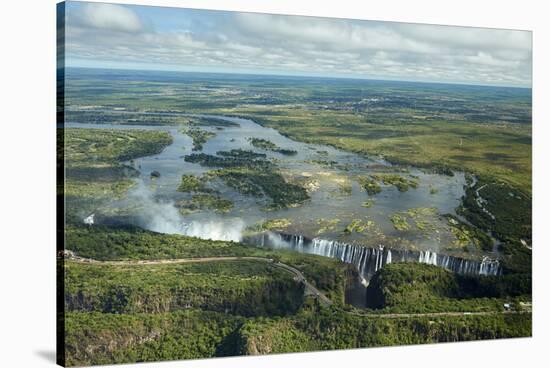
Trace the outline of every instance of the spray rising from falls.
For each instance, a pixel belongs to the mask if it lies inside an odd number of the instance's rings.
[[[299,252],[319,255],[338,259],[343,262],[355,265],[361,276],[364,280],[370,280],[373,274],[385,265],[394,262],[416,262],[440,266],[453,272],[466,275],[500,275],[502,271],[498,260],[494,260],[484,257],[481,261],[464,259],[429,251],[418,251],[390,249],[381,245],[374,248],[370,248],[336,241],[317,238],[308,239],[298,235],[292,235],[270,232],[266,232],[256,237],[245,240],[265,247],[291,249]]]
[[[140,209],[137,221],[139,226],[152,231],[169,234],[178,234],[196,237],[204,239],[230,241],[241,241],[242,235],[245,225],[241,219],[237,218],[221,218],[211,215],[207,218],[201,219],[189,220],[182,216],[174,205],[174,201],[160,201],[154,199],[151,192],[143,183],[139,183],[139,185],[131,192],[130,199],[140,204]]]

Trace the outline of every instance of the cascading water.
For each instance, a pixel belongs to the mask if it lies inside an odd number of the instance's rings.
[[[343,262],[355,265],[361,277],[365,280],[369,280],[373,274],[385,265],[394,262],[417,262],[439,266],[459,274],[470,275],[501,275],[500,261],[484,257],[481,261],[475,260],[469,260],[447,255],[438,254],[432,251],[419,251],[391,249],[380,246],[372,248],[331,240],[316,238],[308,239],[300,235],[293,235],[271,232],[267,232],[259,235],[260,239],[256,237],[249,239],[245,239],[245,241],[265,247],[290,249],[300,252],[335,258]]]

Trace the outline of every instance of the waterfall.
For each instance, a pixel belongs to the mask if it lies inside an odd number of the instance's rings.
[[[438,266],[459,274],[470,275],[500,275],[502,271],[498,260],[485,257],[481,260],[469,260],[447,255],[438,254],[433,251],[419,251],[392,249],[380,245],[372,248],[338,241],[318,238],[308,239],[301,235],[292,235],[268,231],[259,235],[243,240],[250,244],[279,249],[290,249],[299,252],[334,258],[346,263],[355,265],[362,279],[368,281],[374,273],[385,265],[396,261],[401,262],[418,262]]]

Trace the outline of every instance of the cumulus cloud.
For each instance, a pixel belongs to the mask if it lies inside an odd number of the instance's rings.
[[[74,60],[100,61],[115,64],[141,64],[145,68],[161,69],[170,68],[185,69],[191,67],[207,70],[241,71],[287,74],[306,74],[430,81],[531,86],[531,32],[521,31],[425,25],[277,15],[220,12],[180,9],[142,7],[89,3],[82,6],[72,6],[68,12],[68,26],[66,34],[68,65]]]
[[[84,3],[78,17],[83,26],[111,31],[132,32],[138,32],[142,30],[142,24],[138,16],[130,9],[119,5],[102,3]]]

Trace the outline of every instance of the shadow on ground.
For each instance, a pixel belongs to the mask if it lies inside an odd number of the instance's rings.
[[[39,350],[41,351],[36,351],[35,354],[36,355],[51,363],[55,364],[56,362],[56,354],[55,350]]]

